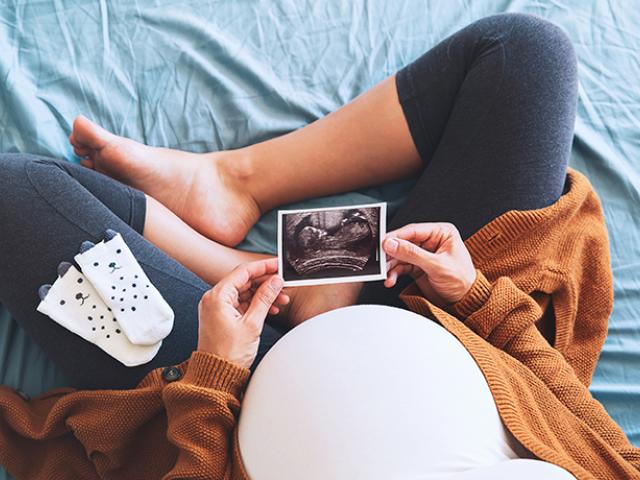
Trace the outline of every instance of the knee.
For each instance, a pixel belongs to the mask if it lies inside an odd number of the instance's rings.
[[[24,170],[24,165],[31,162],[38,161],[42,161],[45,157],[30,154],[14,153],[0,153],[0,177],[9,179],[15,178],[15,175],[20,175]]]
[[[32,189],[29,173],[31,169],[31,165],[38,162],[51,161],[51,160],[40,156],[28,154],[8,153],[0,154],[0,201],[4,212],[10,206],[23,201]]]
[[[575,50],[572,43],[565,31],[553,22],[534,15],[518,13],[505,13],[497,15],[488,18],[494,29],[499,31],[499,36],[505,40],[507,54],[527,58],[534,68],[546,68],[553,69],[555,73],[562,71],[565,75],[576,77],[577,65]]]
[[[27,155],[9,153],[7,154],[0,154],[0,187],[1,197],[10,192],[10,186],[18,184],[25,176],[25,162],[29,160],[31,157]]]
[[[7,216],[11,214],[24,196],[29,184],[25,162],[30,161],[28,156],[17,154],[0,154],[0,225],[6,224]]]
[[[21,160],[20,155],[14,154],[0,154],[0,225],[4,231],[10,232],[10,226],[14,218],[18,215],[20,199],[23,196],[28,184],[27,174],[24,163]]]
[[[35,163],[51,165],[54,166],[60,163],[58,160],[51,158],[32,154],[12,153],[0,153],[0,178],[10,183],[15,182],[26,175],[26,171],[28,166]]]
[[[547,53],[553,53],[558,52],[568,58],[571,62],[575,62],[575,51],[571,40],[564,30],[556,24],[548,20],[537,16],[526,14],[508,14],[511,19],[512,26],[510,34],[521,41],[530,48]]]

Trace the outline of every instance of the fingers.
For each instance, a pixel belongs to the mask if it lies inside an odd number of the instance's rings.
[[[246,263],[237,267],[215,286],[221,289],[231,287],[240,293],[250,289],[252,281],[268,274],[273,274],[277,272],[278,268],[278,262],[276,257],[269,259]]]
[[[243,312],[246,312],[247,308],[260,285],[271,278],[274,275],[271,274],[267,275],[263,275],[252,281],[248,282],[240,289],[241,291],[238,296],[238,301]],[[280,306],[284,306],[290,303],[290,296],[284,292],[280,292],[273,303],[269,311],[269,314],[276,315],[280,312]]]
[[[270,279],[262,283],[253,297],[245,315],[246,320],[253,323],[261,330],[265,319],[267,315],[270,311],[276,299],[280,293],[283,287],[283,281],[278,275],[273,275]]]
[[[396,230],[387,233],[386,238],[398,238],[410,241],[415,243],[419,243],[424,249],[431,251],[436,251],[441,243],[448,238],[455,238],[459,237],[459,233],[457,229],[453,224],[444,222],[427,222],[419,223],[409,224]]]
[[[401,261],[418,267],[427,273],[437,260],[437,256],[434,254],[409,241],[399,238],[387,238],[383,243],[383,247],[386,253]]]
[[[420,240],[424,237],[439,232],[446,232],[448,233],[457,232],[456,228],[453,224],[445,222],[425,222],[421,223],[414,223],[406,225],[393,231],[387,233],[385,237],[396,237],[411,241],[414,240]]]
[[[244,314],[248,310],[250,303],[245,301],[242,302],[241,301],[238,308],[240,312]],[[270,307],[269,312],[270,315],[278,315],[280,311],[280,308],[274,304]]]
[[[239,292],[249,291],[251,290],[255,291],[264,281],[268,279],[272,276],[274,272],[272,272],[252,279],[244,285],[238,288]]]
[[[214,295],[223,302],[228,303],[237,308],[244,314],[251,308],[252,301],[257,295],[264,283],[269,281],[278,270],[278,265],[277,258],[257,261],[240,265],[218,283],[214,288]],[[280,292],[281,288],[280,286],[276,297],[271,301],[267,310],[270,314],[274,315],[278,314],[280,310],[277,305],[285,305],[290,302],[290,298],[287,294]],[[264,317],[259,320],[264,322]]]
[[[239,303],[245,302],[249,303],[253,297],[259,285],[255,285],[257,286],[240,294],[238,298]],[[278,296],[274,302],[274,304],[281,306],[287,305],[290,301],[290,297],[285,293],[281,292]]]
[[[236,288],[239,294],[238,297],[239,302],[250,302],[251,299],[260,285],[271,278],[274,272],[272,265],[268,265],[267,269],[269,273],[251,279],[244,284]],[[290,298],[288,294],[281,292],[276,299],[274,303],[281,306],[287,305],[290,301]],[[277,271],[277,259],[270,259],[271,262],[276,261],[275,271]]]
[[[285,305],[289,304],[290,300],[290,296],[284,293],[280,293],[276,299],[275,303],[279,305]]]
[[[409,274],[413,275],[414,273],[415,267],[411,265],[405,264],[399,264],[394,267],[388,271],[387,276],[384,282],[385,287],[392,288],[396,284],[398,279],[400,276]]]

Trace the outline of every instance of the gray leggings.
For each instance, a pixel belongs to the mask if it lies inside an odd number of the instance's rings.
[[[26,155],[0,155],[0,300],[77,388],[130,388],[152,369],[187,360],[197,343],[197,304],[209,285],[142,237],[146,200],[142,193],[101,174],[67,162]],[[446,221],[456,224],[465,239],[505,210],[542,208],[556,201],[562,193],[573,132],[577,86],[575,56],[569,40],[557,27],[534,16],[507,14],[484,18],[451,36],[397,74],[398,93],[414,141],[425,166],[406,202],[391,221],[392,228],[411,222]],[[128,369],[98,349],[36,312],[38,287],[55,279],[58,262],[72,260],[83,240],[100,241],[106,228],[120,231],[143,268],[176,313],[175,327],[152,363]],[[397,304],[397,290],[387,291],[378,284],[366,284],[361,302]],[[260,356],[279,338],[280,333],[268,325],[263,335]]]
[[[92,170],[67,162],[29,155],[0,154],[0,223],[3,232],[0,238],[0,300],[77,388],[133,388],[147,372],[154,368],[178,363],[187,358],[197,345],[197,307],[203,293],[210,288],[208,284],[142,237],[147,202],[143,193]],[[55,281],[57,265],[62,261],[72,261],[83,240],[102,241],[106,227],[120,232],[150,279],[174,310],[176,318],[173,330],[152,362],[138,367],[128,368],[117,362],[93,345],[72,334],[35,310],[39,301],[37,286]],[[261,356],[279,338],[280,334],[267,324],[261,341]]]

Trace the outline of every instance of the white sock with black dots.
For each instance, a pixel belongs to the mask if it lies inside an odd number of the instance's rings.
[[[86,277],[74,267],[69,264],[68,269],[50,286],[41,287],[40,293],[42,300],[36,309],[65,328],[86,340],[96,345],[108,354],[125,365],[131,367],[144,364],[150,361],[154,358],[161,346],[161,342],[148,346],[133,345],[124,333],[116,315],[103,301]]]
[[[110,239],[101,242],[74,257],[84,273],[104,301],[115,313],[124,332],[131,342],[138,345],[152,345],[167,337],[173,328],[174,312],[151,282],[120,235],[113,232]]]

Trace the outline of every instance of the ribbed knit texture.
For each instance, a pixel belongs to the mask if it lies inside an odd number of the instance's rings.
[[[439,322],[465,345],[485,375],[504,423],[514,436],[537,457],[565,468],[579,479],[640,479],[640,449],[635,449],[587,388],[603,343],[612,306],[612,284],[607,235],[599,200],[584,176],[569,170],[567,193],[552,206],[534,211],[505,213],[466,241],[479,274],[468,295],[445,311],[430,303],[411,285],[401,296],[411,309]],[[194,352],[190,360],[178,366],[183,377],[167,384],[158,368],[147,375],[136,389],[121,391],[76,391],[61,388],[27,402],[10,388],[0,387],[0,463],[20,480],[101,479],[153,480],[158,479],[246,479],[237,443],[237,426],[241,397],[248,380],[248,371],[207,353]],[[545,319],[544,308],[553,309],[557,348],[552,348],[535,326]]]
[[[613,305],[613,294],[608,239],[600,203],[588,180],[578,172],[568,170],[568,191],[555,204],[540,210],[507,212],[474,234],[466,243],[479,272],[471,289],[460,301],[442,310],[421,296],[415,284],[408,287],[400,296],[412,310],[436,320],[460,340],[474,358],[485,375],[505,425],[522,444],[539,458],[563,467],[579,479],[604,479],[619,480],[640,478],[640,450],[631,445],[622,431],[587,389],[606,336],[608,319]],[[548,318],[555,319],[555,348],[551,347],[536,325]]]

